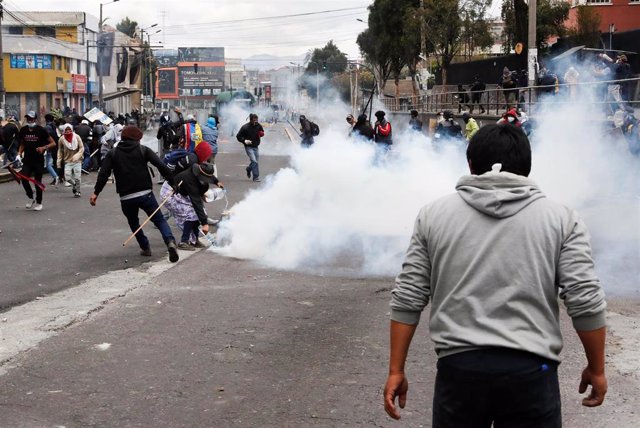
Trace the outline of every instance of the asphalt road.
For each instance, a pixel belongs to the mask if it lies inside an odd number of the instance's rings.
[[[390,420],[383,411],[381,394],[387,371],[389,294],[394,278],[361,278],[344,274],[328,276],[268,269],[248,261],[226,258],[211,251],[200,251],[172,265],[158,252],[154,261],[139,259],[135,248],[121,248],[128,232],[113,192],[107,190],[97,209],[88,206],[89,186],[80,202],[61,190],[47,195],[51,201],[41,213],[27,212],[15,202],[24,198],[16,189],[1,193],[14,203],[0,207],[13,215],[12,223],[33,234],[43,232],[34,226],[43,218],[56,218],[55,227],[46,228],[51,247],[67,235],[72,237],[63,250],[41,251],[43,237],[36,236],[5,252],[6,226],[2,234],[3,254],[15,262],[26,258],[32,267],[26,269],[31,280],[15,283],[3,278],[3,290],[31,289],[24,299],[31,302],[0,313],[0,427],[239,427],[430,426],[431,402],[436,360],[425,322],[418,329],[407,364],[410,386],[409,399],[400,423]],[[607,359],[609,393],[604,406],[592,410],[581,406],[577,387],[584,360],[582,348],[565,315],[561,322],[566,342],[560,369],[564,427],[636,427],[640,425],[638,334],[640,305],[637,299],[610,300]],[[244,175],[245,156],[237,145],[228,144],[219,160],[222,176],[233,202],[254,186]],[[286,158],[264,156],[260,164],[266,175],[286,163]],[[158,232],[150,230],[154,249],[162,248]],[[50,279],[46,287],[36,287],[40,279]],[[88,235],[89,226],[101,233]],[[76,276],[83,265],[89,272]],[[55,294],[53,284],[64,291]],[[39,293],[51,295],[33,300]]]
[[[125,218],[120,209],[120,204],[113,184],[108,184],[100,195],[97,207],[91,207],[88,202],[96,179],[96,173],[82,176],[82,198],[74,198],[69,186],[47,186],[43,198],[44,209],[39,212],[24,209],[27,199],[21,186],[14,182],[0,183],[0,249],[3,259],[0,280],[0,311],[75,285],[90,278],[115,270],[138,266],[150,259],[141,257],[135,239],[123,248],[122,244],[131,233]],[[217,160],[219,177],[226,186],[230,206],[241,199],[247,190],[259,185],[247,180],[244,167],[248,162],[242,144],[225,139],[221,143]],[[285,156],[264,156],[273,151],[274,142],[264,139],[261,162],[261,173],[265,176],[276,171],[288,162]],[[158,231],[150,223],[144,230],[150,239],[155,261],[166,256],[166,248]],[[210,217],[217,218],[224,208],[224,202],[218,201],[207,205]],[[280,127],[266,129],[281,143],[284,137]],[[146,143],[155,141],[150,134],[144,138]],[[159,198],[160,185],[155,185],[155,195]],[[170,219],[175,237],[179,231]],[[42,178],[46,185],[51,181],[48,175]],[[141,211],[141,222],[146,218]]]

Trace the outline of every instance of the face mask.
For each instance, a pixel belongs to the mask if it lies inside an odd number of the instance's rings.
[[[512,123],[513,122],[515,121],[515,118],[511,116],[507,117],[508,122]]]
[[[31,128],[35,127],[36,123],[34,122],[27,122],[27,126]]]

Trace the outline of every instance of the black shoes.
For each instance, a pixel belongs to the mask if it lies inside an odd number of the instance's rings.
[[[150,248],[146,248],[148,249],[141,249],[140,254],[142,256],[146,257],[150,257],[152,256],[152,252]]]
[[[172,263],[176,263],[179,259],[176,243],[173,239],[167,245],[168,250],[169,254],[169,261]]]
[[[249,169],[246,170],[247,178],[250,179],[251,179],[251,170]]]

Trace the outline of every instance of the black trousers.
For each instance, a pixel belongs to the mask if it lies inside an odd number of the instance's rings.
[[[43,173],[45,169],[43,163],[39,162],[34,164],[24,163],[22,169],[20,173],[28,177],[33,177],[37,182],[42,182]],[[24,179],[21,181],[28,199],[33,199],[33,190],[30,182]],[[42,204],[43,195],[43,191],[36,185],[36,201],[38,204]]]
[[[557,369],[558,363],[530,353],[499,348],[466,352],[442,358],[438,360],[433,407],[433,428],[490,428],[492,424],[496,428],[558,428],[562,426],[560,396]]]

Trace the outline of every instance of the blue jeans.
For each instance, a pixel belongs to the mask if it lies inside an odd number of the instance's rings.
[[[54,179],[58,177],[56,170],[53,166],[53,159],[51,154],[48,150],[45,155],[46,168],[50,175]]]
[[[132,233],[140,226],[138,215],[138,210],[142,209],[147,215],[151,215],[159,206],[157,201],[153,193],[127,200],[121,200],[121,206],[122,212],[126,217]],[[159,230],[166,245],[175,240],[170,228],[160,209],[150,219]],[[149,241],[141,229],[135,236],[140,248],[144,250],[150,248]]]
[[[91,164],[91,160],[90,155],[91,154],[89,145],[86,143],[84,143],[84,155],[82,165],[82,170],[83,168],[87,172],[90,168]]]
[[[255,181],[259,176],[259,167],[258,163],[259,157],[259,151],[258,147],[253,147],[245,146],[245,151],[250,160],[250,164],[246,167],[246,171],[252,174]]]
[[[183,225],[183,231],[181,239],[181,242],[189,243],[191,239],[192,235],[196,235],[196,241],[199,229],[200,221],[186,221]]]

